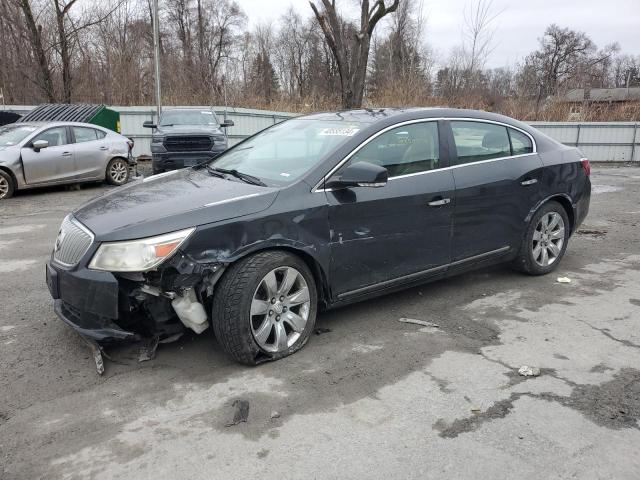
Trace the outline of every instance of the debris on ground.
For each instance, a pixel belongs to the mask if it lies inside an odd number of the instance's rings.
[[[398,321],[404,323],[408,323],[434,328],[439,328],[439,325],[434,323],[422,320],[416,319],[406,318],[402,317],[404,318],[399,318]]]
[[[280,412],[274,410],[274,411],[271,412],[270,418],[273,419],[279,418],[281,416]]]
[[[155,336],[143,339],[142,344],[139,350],[138,361],[141,362],[152,360],[155,356],[156,352],[159,342],[159,336],[155,335]]]
[[[479,407],[473,407],[475,408],[471,408],[471,412],[475,414],[477,414],[481,412],[481,408]]]
[[[184,332],[179,332],[175,334],[174,334],[163,339],[158,341],[161,344],[167,344],[172,343],[178,340],[182,337],[183,333]]]
[[[571,283],[571,279],[567,277],[558,277],[557,280],[558,283]]]
[[[225,425],[226,427],[230,427],[247,421],[249,412],[249,402],[246,400],[235,400],[232,405],[235,409],[234,413],[233,420]]]
[[[606,230],[586,229],[581,229],[576,232],[576,233],[580,235],[590,235],[596,237],[601,237],[606,236],[607,232]]]
[[[103,351],[99,344],[95,341],[84,336],[80,336],[87,344],[91,350],[95,364],[98,375],[103,375],[105,370],[104,368]]]
[[[332,330],[328,328],[316,328],[313,332],[317,335],[325,334],[326,333],[330,333]]]
[[[524,376],[532,376],[536,377],[540,375],[541,371],[538,367],[534,367],[526,366],[526,365],[521,367],[518,371],[519,375]]]

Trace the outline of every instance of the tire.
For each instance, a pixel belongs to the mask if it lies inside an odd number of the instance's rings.
[[[314,327],[317,311],[317,292],[313,275],[305,263],[297,256],[281,251],[264,251],[241,260],[229,268],[218,284],[213,298],[212,317],[213,330],[220,345],[234,360],[247,365],[253,365],[282,358],[294,353],[305,345]],[[285,277],[295,278],[286,295],[280,296],[274,304],[268,289],[272,273],[276,285],[283,293],[286,289]],[[291,323],[290,318],[304,319],[306,314],[306,323],[298,323],[299,332],[292,328],[296,322]],[[308,290],[308,302],[298,305],[292,305],[297,301],[305,299],[304,285]],[[286,337],[286,342],[279,343],[277,339],[282,339],[282,331]],[[296,300],[290,300],[297,296]]]
[[[160,174],[165,172],[165,170],[161,168],[157,168],[154,166],[152,166],[152,175]]]
[[[112,185],[120,186],[126,183],[129,179],[130,173],[129,164],[124,158],[116,157],[109,162],[106,169],[106,182]]]
[[[10,174],[0,169],[0,200],[10,198],[13,196],[15,189],[15,185],[13,179]]]
[[[571,225],[566,211],[562,205],[555,201],[550,201],[541,206],[533,216],[528,226],[517,256],[512,265],[516,269],[530,275],[543,275],[551,272],[557,268],[565,253],[568,243]]]

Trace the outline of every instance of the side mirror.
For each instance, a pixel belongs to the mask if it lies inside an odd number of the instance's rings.
[[[46,148],[49,146],[49,142],[46,140],[38,140],[32,143],[33,151],[38,152],[42,149]]]
[[[366,162],[357,162],[343,169],[340,175],[335,176],[328,180],[326,184],[326,188],[370,187],[382,187],[386,185],[388,180],[388,172],[386,168]]]
[[[157,128],[157,125],[152,121],[148,120],[144,122],[143,125],[144,128]]]
[[[234,126],[234,122],[231,120],[226,120],[219,125],[224,128],[225,127],[230,127]]]

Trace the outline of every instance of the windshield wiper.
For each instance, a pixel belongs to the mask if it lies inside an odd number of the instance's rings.
[[[221,173],[230,175],[242,180],[250,184],[262,186],[266,186],[268,185],[257,177],[244,173],[238,171],[234,169],[226,169],[215,167],[207,166],[207,169],[209,172],[213,171]]]
[[[208,163],[211,160],[207,160],[207,162],[202,162],[204,163],[195,166],[194,168],[197,167],[202,166],[204,165],[209,173],[220,178],[225,178],[225,177],[224,173],[215,168],[210,166]]]

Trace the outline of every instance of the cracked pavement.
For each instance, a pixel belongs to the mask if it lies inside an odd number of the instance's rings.
[[[151,478],[229,479],[259,477],[339,479],[373,478],[532,479],[598,478],[635,479],[640,477],[640,272],[640,168],[594,167],[592,209],[555,274],[531,278],[500,266],[471,273],[321,314],[316,327],[330,330],[312,337],[305,349],[284,360],[251,368],[234,364],[219,351],[211,334],[186,335],[174,344],[161,345],[154,360],[138,364],[135,346],[107,350],[118,363],[107,361],[105,376],[97,377],[88,347],[55,317],[44,280],[44,265],[62,218],[71,209],[108,188],[96,185],[76,191],[57,189],[23,193],[0,203],[0,298],[0,479]],[[237,400],[250,402],[247,421],[231,426]],[[524,364],[541,368],[540,377],[520,377],[516,371]],[[437,323],[439,328],[397,322],[402,316]],[[570,284],[556,283],[557,276],[569,276]]]

